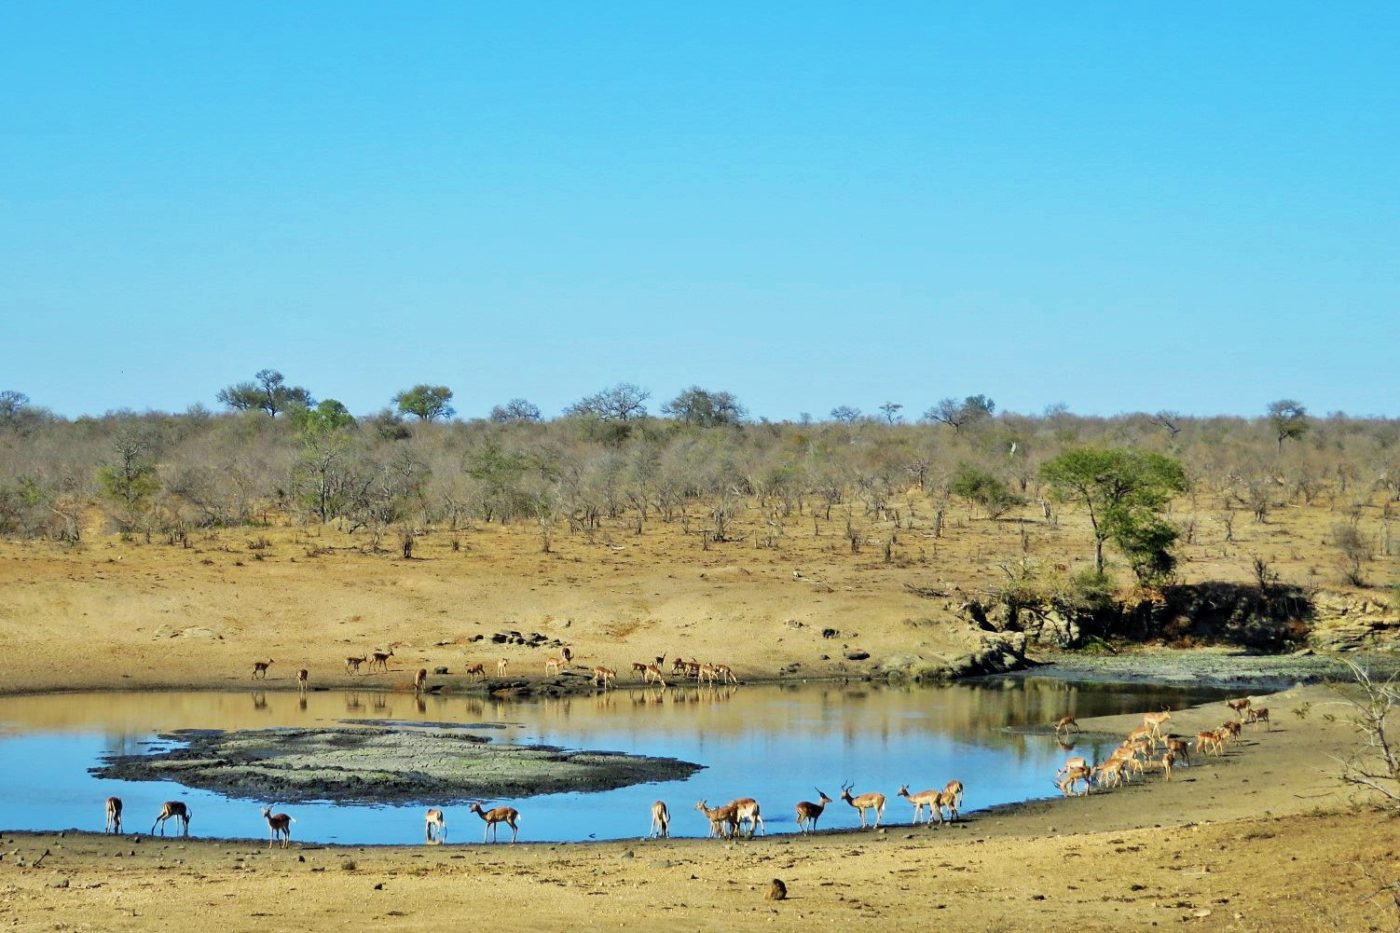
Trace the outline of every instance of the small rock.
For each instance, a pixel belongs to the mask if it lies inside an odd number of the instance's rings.
[[[49,886],[53,888],[60,888],[65,889],[69,887],[70,883],[69,879],[65,878],[52,882]]]

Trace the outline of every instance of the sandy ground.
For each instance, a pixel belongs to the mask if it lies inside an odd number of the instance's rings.
[[[325,929],[373,925],[385,929],[449,929],[488,920],[505,929],[620,928],[658,922],[687,929],[846,927],[854,923],[873,929],[1102,929],[1186,923],[1216,930],[1400,929],[1400,905],[1382,887],[1400,882],[1400,818],[1349,803],[1331,760],[1354,742],[1334,694],[1322,687],[1300,687],[1267,701],[1278,721],[1272,731],[1253,726],[1225,757],[1197,762],[1167,783],[1158,774],[1124,789],[977,814],[955,827],[910,828],[903,800],[891,799],[885,830],[736,840],[676,840],[594,844],[454,844],[443,847],[301,847],[268,851],[266,842],[213,842],[90,835],[0,833],[0,923],[16,928],[129,930],[214,924],[226,930]],[[1180,734],[1218,725],[1229,711],[1214,705],[1176,714],[1174,726]],[[1130,715],[1085,722],[1090,729],[1125,731],[1139,721]],[[785,881],[790,898],[778,904],[763,898],[773,877]],[[474,838],[476,823],[461,813],[453,839]]]
[[[177,687],[224,688],[249,684],[254,660],[274,659],[263,688],[292,688],[298,668],[308,668],[311,686],[406,686],[418,668],[448,667],[452,675],[430,678],[433,685],[457,690],[474,687],[461,671],[479,661],[494,676],[499,659],[507,659],[509,677],[542,677],[551,650],[470,640],[509,629],[571,644],[580,672],[599,664],[629,675],[631,663],[678,656],[731,665],[742,678],[772,677],[793,661],[804,675],[860,675],[891,656],[949,659],[978,646],[981,635],[946,608],[952,600],[920,598],[902,585],[927,582],[927,570],[828,552],[835,539],[808,539],[816,567],[792,554],[729,545],[704,552],[677,532],[615,546],[565,538],[546,556],[534,536],[513,527],[481,530],[452,552],[445,534],[424,537],[413,561],[360,552],[361,540],[326,529],[313,538],[298,530],[269,530],[269,544],[250,549],[261,533],[223,532],[190,548],[130,543],[106,536],[72,549],[48,543],[0,541],[0,644],[8,661],[0,670],[0,692]],[[393,648],[387,673],[348,675],[343,659]],[[858,648],[871,654],[866,662],[848,662],[843,655]],[[827,627],[841,634],[823,639]]]
[[[1400,929],[1396,902],[1377,891],[1400,876],[1400,821],[1346,799],[1333,760],[1356,741],[1325,688],[1308,687],[1272,700],[1274,731],[1250,730],[1229,755],[1121,790],[971,816],[962,826],[720,842],[700,840],[601,844],[266,850],[266,844],[0,833],[0,924],[21,929],[185,929],[213,923],[222,929],[453,928],[489,921],[507,929],[614,928],[659,922],[688,929],[831,927],[986,929],[1101,929],[1182,923],[1230,929]],[[417,667],[452,669],[433,686],[459,690],[456,672],[469,662],[508,659],[512,675],[542,676],[546,651],[471,641],[504,628],[539,633],[574,645],[579,663],[619,668],[663,654],[730,663],[746,679],[769,677],[796,661],[800,676],[860,675],[889,657],[948,659],[967,652],[981,637],[951,611],[960,587],[984,584],[997,559],[1024,546],[1014,526],[958,522],[944,539],[906,532],[888,564],[873,544],[854,556],[833,525],[771,551],[734,543],[705,551],[673,529],[590,541],[561,535],[548,555],[528,530],[487,528],[463,534],[456,551],[441,532],[422,539],[412,562],[360,551],[364,542],[330,530],[251,530],[201,534],[190,548],[130,543],[91,534],[80,548],[0,540],[0,692],[176,687],[245,688],[255,659],[274,658],[265,689],[294,689],[294,670],[307,666],[314,686],[405,687]],[[1068,524],[1036,531],[1032,551],[1082,563],[1088,549]],[[390,672],[354,677],[344,673],[343,658],[393,646]],[[1177,733],[1217,726],[1229,712],[1219,706],[1177,715]],[[792,897],[776,905],[762,897],[775,876],[787,882]],[[1122,717],[1085,726],[1126,732],[1137,720]],[[934,586],[949,597],[924,599],[905,586]],[[455,841],[474,831],[469,815],[457,815]],[[1232,567],[1201,564],[1196,570],[1226,579]],[[844,660],[853,648],[871,653],[866,663]],[[890,817],[909,812],[892,796]],[[1288,712],[1312,703],[1306,719]]]

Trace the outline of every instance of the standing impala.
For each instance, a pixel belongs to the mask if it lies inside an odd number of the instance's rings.
[[[964,785],[959,779],[953,779],[946,784],[943,790],[942,805],[949,810],[949,821],[956,821],[963,797]]]
[[[760,810],[760,806],[756,799],[749,797],[742,797],[731,801],[727,806],[735,809],[738,822],[742,823],[747,821],[750,825],[749,836],[751,839],[759,829],[766,832]]]
[[[737,833],[738,827],[738,821],[737,808],[731,805],[717,808],[708,808],[705,799],[697,802],[695,809],[705,815],[710,823],[709,837],[719,836],[727,838]]]
[[[819,818],[827,805],[833,800],[818,788],[813,788],[818,790],[819,802],[815,803],[807,801],[802,801],[796,804],[795,808],[796,814],[796,821],[800,832],[810,832],[815,831],[818,818]]]
[[[261,813],[268,824],[270,832],[270,839],[269,848],[271,848],[280,836],[282,842],[282,847],[286,848],[290,842],[290,824],[295,821],[291,816],[285,813],[274,814],[270,807],[264,807]]]
[[[496,833],[499,824],[505,822],[512,830],[512,845],[516,842],[518,835],[518,824],[519,813],[516,809],[507,806],[497,807],[485,812],[478,801],[472,804],[470,810],[480,816],[486,824],[483,836],[483,842],[487,841],[488,833],[493,841],[497,838]]]
[[[942,812],[941,808],[944,797],[943,793],[934,789],[929,789],[913,794],[909,792],[908,785],[902,785],[896,795],[907,798],[914,807],[914,813],[911,825],[917,824],[921,817],[923,809],[926,805],[931,812],[925,825],[931,825],[936,816],[942,823]]]
[[[886,796],[877,792],[872,792],[853,797],[851,791],[853,784],[843,784],[841,799],[857,809],[860,815],[861,823],[861,828],[866,828],[866,811],[870,809],[875,810],[876,816],[874,827],[878,828],[884,812],[886,801]]]
[[[648,838],[655,837],[661,838],[669,837],[669,811],[666,804],[660,800],[656,800],[651,807],[651,828]]]

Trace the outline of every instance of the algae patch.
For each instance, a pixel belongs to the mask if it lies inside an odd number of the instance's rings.
[[[534,745],[502,744],[460,730],[373,728],[290,728],[240,731],[190,730],[161,735],[163,740],[180,742],[182,747],[142,754],[112,756],[91,772],[99,777],[129,780],[169,780],[230,796],[294,803],[322,800],[355,804],[440,804],[479,798],[522,797],[549,793],[604,791],[640,783],[686,779],[703,766],[675,759]]]

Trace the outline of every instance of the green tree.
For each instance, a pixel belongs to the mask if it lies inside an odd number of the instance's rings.
[[[350,444],[350,430],[357,422],[341,402],[328,398],[319,403],[315,409],[302,409],[291,416],[302,441],[302,448],[292,470],[292,487],[297,500],[323,523],[341,514],[347,503],[349,493],[355,486],[355,473],[347,455]]]
[[[264,410],[272,417],[293,407],[312,407],[314,401],[309,391],[304,387],[286,385],[284,375],[273,369],[264,369],[256,373],[253,381],[234,384],[219,391],[217,400],[230,408],[241,411]]]
[[[662,405],[662,412],[688,425],[708,427],[739,424],[747,412],[737,398],[727,391],[710,392],[695,385],[681,392],[675,399]]]
[[[1165,524],[1159,514],[1175,494],[1185,491],[1187,484],[1184,470],[1177,460],[1156,453],[1120,448],[1107,449],[1082,447],[1069,450],[1041,466],[1040,475],[1056,498],[1062,501],[1078,501],[1087,508],[1095,540],[1095,570],[1101,574],[1104,568],[1103,547],[1105,541],[1112,539],[1131,560],[1144,560],[1142,548],[1165,547],[1168,554],[1174,537],[1163,545]],[[1159,554],[1143,563],[1145,567],[1162,560]]]
[[[102,493],[116,508],[116,519],[124,533],[129,533],[137,528],[149,511],[151,501],[160,488],[160,481],[147,442],[133,434],[121,433],[113,443],[115,458],[98,469],[97,478]]]
[[[318,403],[315,408],[299,408],[291,416],[292,422],[303,437],[326,435],[338,431],[350,428],[356,424],[355,418],[342,403],[334,399],[325,399]]]
[[[1305,406],[1297,401],[1290,399],[1283,399],[1271,403],[1268,407],[1268,418],[1276,439],[1279,452],[1281,452],[1285,440],[1297,440],[1307,433],[1310,427]]]
[[[1025,500],[1011,491],[1006,482],[991,473],[964,464],[959,466],[958,470],[948,487],[950,493],[976,504],[982,508],[988,519],[996,519],[1012,508],[1025,504]]]
[[[424,421],[449,418],[456,413],[450,404],[454,392],[446,386],[421,384],[397,394],[392,399],[398,412],[403,415],[413,415]]]

